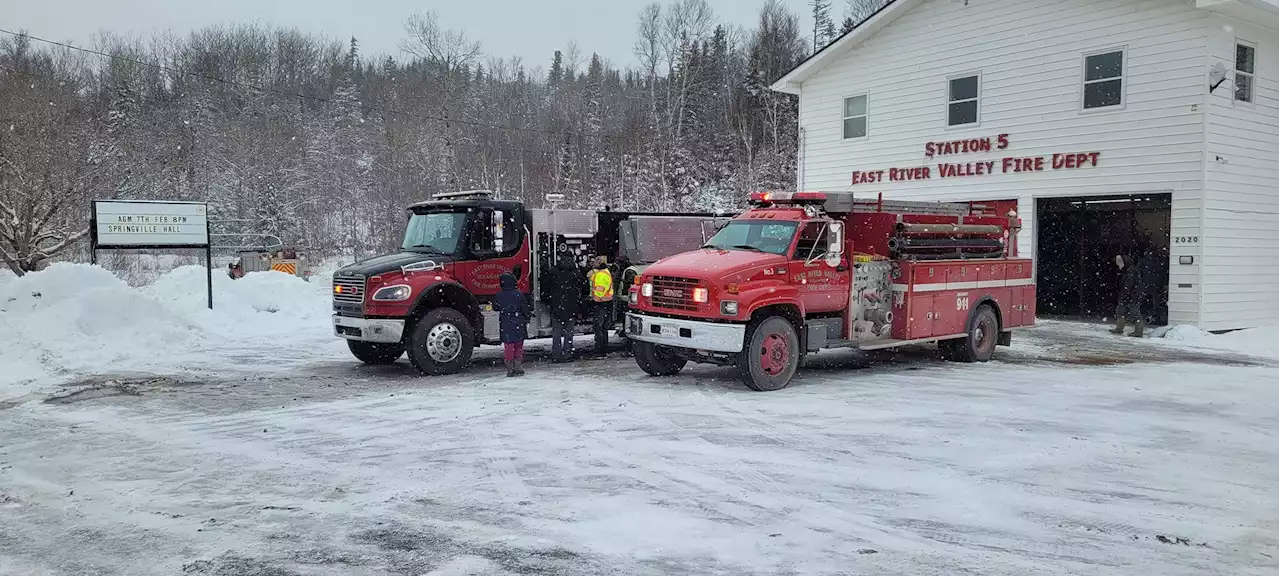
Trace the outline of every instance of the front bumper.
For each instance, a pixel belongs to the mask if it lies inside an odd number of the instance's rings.
[[[735,353],[742,351],[746,327],[740,324],[728,324],[676,319],[628,313],[625,326],[629,339],[663,345],[714,352]]]
[[[333,319],[334,331],[336,336],[352,340],[381,343],[397,343],[401,341],[405,324],[404,319],[382,319],[347,317],[334,314]]]

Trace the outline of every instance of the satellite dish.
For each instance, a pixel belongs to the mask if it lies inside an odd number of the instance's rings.
[[[1209,88],[1210,94],[1225,80],[1227,71],[1225,65],[1219,61],[1212,66],[1209,72],[1210,87]]]

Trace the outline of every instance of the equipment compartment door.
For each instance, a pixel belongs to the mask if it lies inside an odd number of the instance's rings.
[[[934,299],[934,318],[932,335],[941,336],[960,333],[964,331],[970,308],[970,292],[963,291],[961,292],[950,292],[936,295]]]
[[[907,339],[927,338],[933,335],[933,323],[935,304],[935,297],[931,294],[909,294],[908,308],[909,314]]]
[[[1004,311],[1004,327],[1023,326],[1024,318],[1024,313],[1022,309],[1024,302],[1023,297],[1024,287],[1020,286],[1016,286],[1008,289],[1010,294],[1010,299]]]

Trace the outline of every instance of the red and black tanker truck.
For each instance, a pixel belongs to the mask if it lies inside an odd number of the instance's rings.
[[[651,375],[677,374],[690,361],[735,366],[743,382],[754,390],[777,390],[788,385],[806,353],[834,347],[877,349],[936,342],[946,359],[967,362],[990,360],[997,344],[1008,345],[1012,329],[1035,323],[1035,289],[1031,259],[1016,258],[1016,236],[1021,223],[1014,211],[999,215],[986,205],[856,199],[851,193],[753,193],[750,209],[723,227],[700,249],[666,258],[648,267],[630,290],[631,304],[625,327],[640,368]]]
[[[499,291],[499,276],[508,271],[517,276],[519,289],[529,295],[534,305],[528,332],[531,338],[550,337],[550,273],[559,259],[572,258],[585,275],[588,260],[602,254],[612,261],[623,253],[640,265],[702,245],[728,218],[706,215],[635,213],[607,210],[527,209],[521,202],[495,199],[490,191],[444,193],[409,207],[403,242],[397,252],[357,262],[336,271],[333,277],[333,325],[336,336],[346,339],[351,352],[360,362],[388,365],[407,353],[412,365],[425,374],[451,374],[464,368],[477,345],[498,343],[498,314],[490,304]],[[577,331],[589,332],[590,324],[584,319]]]

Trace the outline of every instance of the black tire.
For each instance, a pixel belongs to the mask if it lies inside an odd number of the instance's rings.
[[[398,360],[405,351],[403,344],[376,343],[352,340],[347,340],[348,348],[355,357],[365,364],[378,365],[389,365]]]
[[[967,329],[967,337],[954,340],[954,355],[948,360],[963,362],[986,362],[992,358],[998,341],[1000,328],[997,317],[993,309],[988,305],[983,305],[978,308],[970,319]]]
[[[679,373],[687,363],[687,359],[679,356],[670,348],[647,342],[633,341],[632,351],[638,365],[643,371],[652,376],[670,376]]]
[[[473,333],[471,324],[463,314],[455,309],[443,307],[431,310],[415,325],[409,339],[408,356],[411,364],[421,372],[428,375],[440,375],[457,373],[469,362],[475,346]]]
[[[740,379],[751,389],[757,391],[776,391],[787,386],[798,368],[801,356],[799,348],[799,340],[792,324],[783,317],[773,316],[754,322],[748,328],[743,351],[739,353],[737,363]]]

